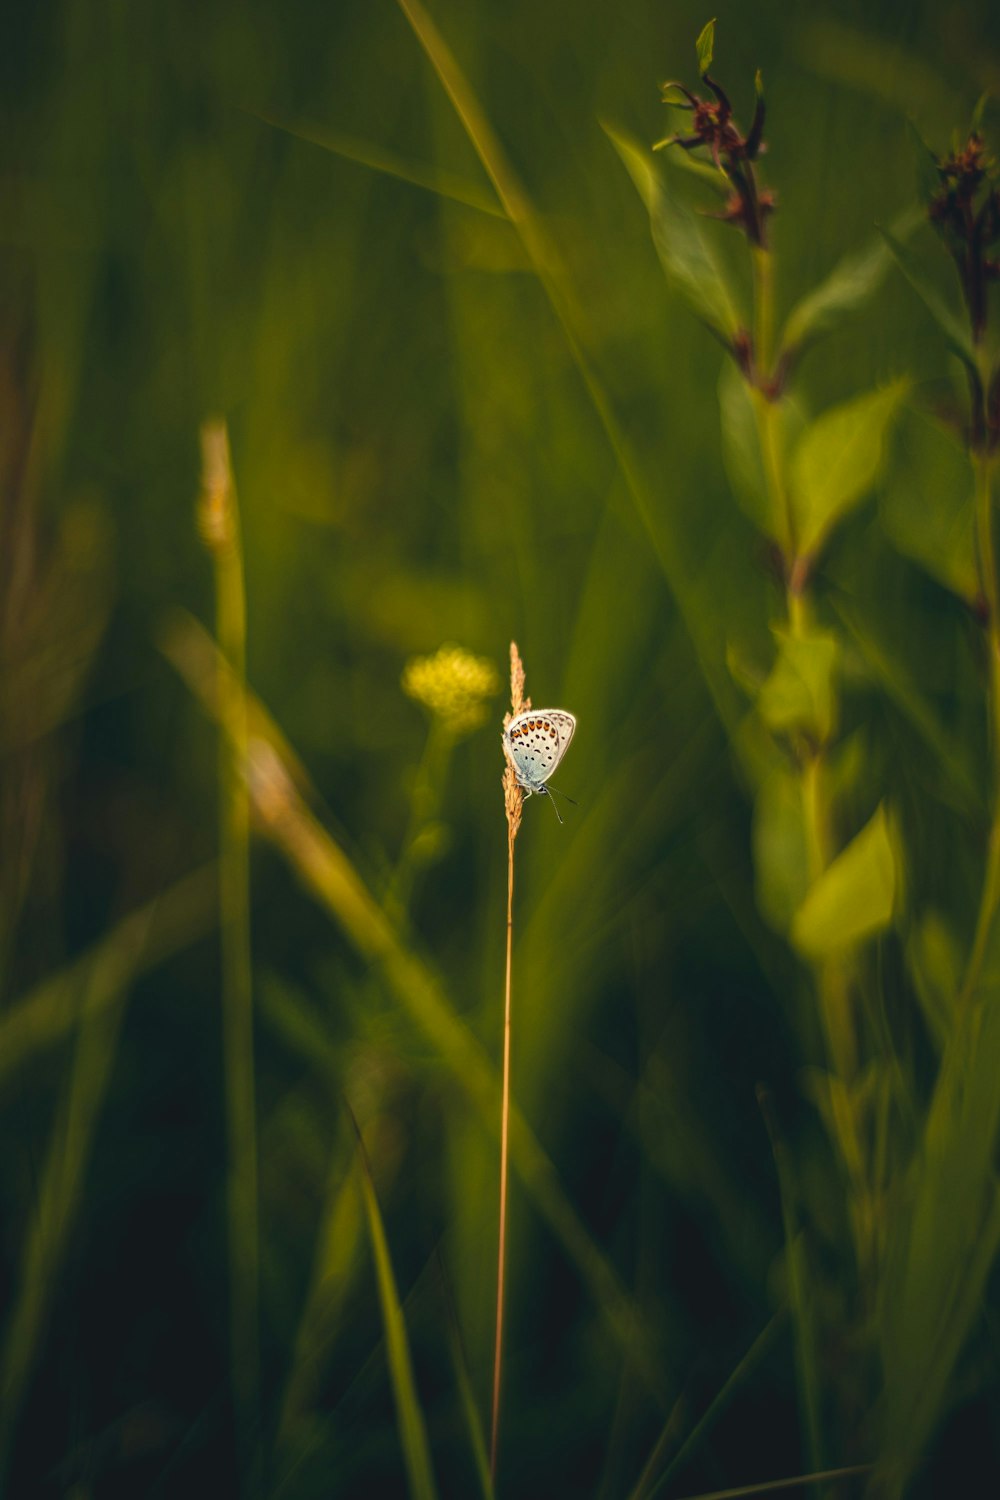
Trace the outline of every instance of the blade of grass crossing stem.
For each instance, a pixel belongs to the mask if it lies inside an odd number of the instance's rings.
[[[569,287],[570,283],[557,253],[450,48],[419,0],[396,0],[452,104],[543,287],[585,387],[616,458],[638,514],[672,592],[693,645],[702,675],[721,719],[731,737],[735,736],[738,720],[734,690],[718,666],[701,625],[702,618],[687,568],[675,543],[656,522],[658,512],[633,459],[610,400],[586,350],[581,317]]]
[[[490,1473],[489,1461],[484,1432],[470,1377],[453,1297],[441,1255],[439,1250],[436,1255],[449,1337],[449,1346],[463,1413],[468,1431],[477,1473],[484,1500],[494,1500],[494,1489]]]
[[[316,1389],[320,1382],[358,1262],[362,1222],[362,1210],[355,1173],[346,1173],[342,1144],[337,1143],[329,1171],[326,1198],[317,1234],[312,1275],[297,1333],[283,1400],[278,1430],[279,1444],[288,1444],[315,1403]],[[335,1059],[334,1076],[339,1077],[339,1058]]]
[[[347,1105],[357,1137],[363,1199],[372,1245],[378,1289],[385,1331],[388,1362],[395,1400],[400,1435],[411,1495],[416,1500],[435,1500],[436,1495],[426,1430],[416,1391],[404,1318],[393,1273],[384,1226],[362,1137],[356,1119]]]
[[[60,1266],[81,1194],[93,1137],[113,1067],[130,983],[136,970],[150,920],[148,913],[144,923],[132,923],[104,966],[95,966],[85,973],[79,998],[77,1039],[64,1100],[54,1123],[38,1192],[36,1210],[24,1243],[19,1291],[7,1327],[0,1364],[0,1491],[3,1483],[34,1355],[42,1344],[49,1307],[59,1283]]]
[[[216,631],[221,660],[216,689],[222,722],[218,763],[220,910],[223,1058],[227,1132],[227,1204],[230,1275],[230,1335],[231,1377],[241,1458],[246,1473],[251,1469],[258,1432],[259,1353],[258,1348],[258,1227],[256,1126],[249,901],[249,800],[246,781],[248,730],[245,684],[246,632],[246,599],[238,510],[226,427],[222,421],[209,421],[202,426],[202,488],[199,506],[199,529],[213,560],[216,604]]]
[[[255,810],[262,832],[275,844],[308,891],[333,918],[434,1047],[491,1134],[497,1134],[496,1101],[501,1090],[498,1075],[482,1047],[458,1015],[440,980],[416,952],[410,950],[347,856],[306,805],[282,759],[278,741],[255,736],[251,745],[249,776]],[[589,1234],[563,1190],[555,1168],[515,1105],[510,1111],[510,1158],[533,1202],[580,1271],[598,1308],[621,1345],[629,1350],[648,1387],[665,1407],[671,1399],[658,1352],[645,1334],[639,1312],[604,1254]],[[168,632],[161,639],[161,649],[210,716],[220,716],[209,663],[219,660],[213,641],[193,619],[174,614]],[[263,727],[267,717],[251,698],[253,723]]]
[[[286,121],[270,114],[255,111],[256,118],[287,134],[361,166],[493,217],[504,219],[508,216],[489,190],[455,175],[397,155],[378,144],[342,134],[311,123]]]
[[[727,1378],[724,1384],[664,1470],[653,1483],[653,1478],[673,1429],[673,1416],[664,1428],[641,1476],[628,1500],[651,1500],[663,1490],[674,1475],[695,1451],[729,1403],[739,1385],[749,1377],[759,1361],[769,1349],[781,1325],[786,1309],[781,1306],[758,1335],[750,1347]]]
[[[684,1500],[742,1500],[746,1497],[761,1495],[766,1496],[787,1490],[825,1484],[859,1476],[869,1472],[872,1464],[858,1464],[763,1482],[753,1483],[749,1485],[703,1493],[695,1496],[684,1497]]]

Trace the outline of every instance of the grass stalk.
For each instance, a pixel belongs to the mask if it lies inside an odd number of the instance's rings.
[[[53,1123],[48,1150],[38,1189],[36,1209],[24,1241],[19,1286],[0,1351],[0,1492],[4,1492],[7,1469],[17,1435],[18,1421],[38,1350],[43,1345],[50,1309],[58,1293],[60,1273],[84,1191],[93,1141],[113,1070],[130,987],[139,967],[153,911],[148,907],[132,921],[102,963],[71,973],[78,1018],[75,1047],[64,1097]]]
[[[979,450],[972,455],[975,484],[975,522],[980,581],[988,612],[987,630],[988,670],[988,717],[993,785],[991,789],[991,819],[985,872],[972,947],[960,994],[960,1004],[965,1005],[974,994],[980,978],[1000,897],[1000,588],[997,576],[993,513],[993,457]]]
[[[507,1225],[508,1155],[510,1112],[510,1064],[514,864],[514,847],[521,820],[524,794],[509,758],[502,779],[508,836],[508,868],[503,1059],[501,1103],[500,1168],[495,1345],[491,1415],[490,1478],[495,1482],[497,1469],[502,1361]],[[510,649],[511,675],[511,712],[504,719],[504,727],[531,702],[523,696],[524,672],[516,644],[512,641]]]
[[[202,489],[199,507],[199,528],[213,559],[216,606],[216,635],[224,667],[219,672],[216,692],[224,727],[219,739],[219,889],[223,1062],[227,1134],[227,1206],[230,1272],[230,1340],[231,1374],[238,1443],[244,1473],[250,1474],[258,1430],[259,1370],[258,1333],[258,1225],[256,1125],[249,897],[249,800],[247,788],[248,730],[245,687],[246,649],[246,596],[238,511],[226,426],[213,420],[202,427]]]
[[[773,389],[771,365],[774,357],[774,258],[767,247],[752,246],[754,359],[756,384],[751,394],[766,481],[771,493],[772,512],[781,528],[786,570],[785,601],[790,632],[798,636],[809,629],[811,611],[807,588],[810,558],[798,556],[795,519],[780,431],[780,404]],[[830,1111],[836,1144],[855,1191],[854,1220],[859,1259],[866,1262],[870,1195],[866,1184],[860,1127],[852,1100],[857,1071],[857,1043],[848,974],[841,961],[831,960],[814,964],[815,986],[829,1064],[843,1089]],[[822,876],[834,855],[830,806],[825,783],[825,758],[822,745],[803,743],[799,748],[803,820],[810,885]]]

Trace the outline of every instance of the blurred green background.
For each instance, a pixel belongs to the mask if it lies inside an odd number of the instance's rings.
[[[501,1494],[629,1496],[666,1428],[655,1473],[681,1455],[664,1494],[690,1495],[804,1471],[775,1156],[757,1097],[762,1088],[796,1158],[808,1214],[836,1240],[838,1178],[803,1072],[822,1052],[796,964],[754,905],[750,799],[729,747],[745,703],[726,669],[727,643],[766,660],[775,598],[763,546],[731,497],[720,455],[717,385],[723,354],[665,285],[642,206],[601,122],[651,143],[664,132],[659,82],[695,78],[694,39],[708,15],[690,4],[433,3],[433,14],[552,238],[592,386],[414,33],[396,4],[102,3],[8,7],[0,69],[0,431],[4,484],[0,529],[0,899],[4,1459],[10,1495],[401,1495],[408,1492],[346,1097],[365,1133],[441,1495],[479,1493],[461,1378],[485,1415],[492,1369],[498,1146],[460,1060],[270,839],[252,844],[252,938],[260,1247],[260,1382],[256,1431],[267,1457],[241,1472],[230,1380],[225,1098],[214,880],[218,794],[217,731],[159,648],[179,608],[213,625],[212,562],[197,534],[200,424],[227,421],[246,553],[247,678],[318,788],[318,816],[463,1028],[499,1064],[506,879],[498,691],[485,726],[449,745],[400,684],[407,662],[454,641],[506,673],[509,639],[519,641],[534,702],[573,710],[580,726],[556,783],[578,800],[561,829],[542,800],[529,801],[517,851],[513,1095],[559,1176],[512,1184]],[[764,0],[719,9],[717,66],[746,121],[757,66],[765,76],[780,306],[785,308],[914,198],[907,114],[941,145],[998,77],[999,21],[991,3],[818,3],[796,9]],[[964,612],[893,552],[868,506],[838,536],[828,565],[836,586],[871,610],[956,734],[980,712]],[[946,359],[934,327],[897,275],[802,375],[816,409],[900,374],[936,379]],[[866,785],[910,808],[924,883],[946,903],[956,874],[952,808],[926,802],[937,772],[894,704],[859,681],[850,720],[863,726]],[[997,1386],[988,1351],[956,1386],[912,1493],[966,1494],[978,1464],[997,1472]],[[831,1466],[871,1458],[863,1383],[851,1399],[851,1337],[822,1346]],[[600,416],[603,400],[627,445],[648,504],[641,514]],[[831,1252],[824,1316],[836,1326],[840,1275]]]

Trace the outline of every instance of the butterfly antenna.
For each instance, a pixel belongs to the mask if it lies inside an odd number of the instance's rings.
[[[559,813],[554,799],[550,796],[549,800],[555,812],[560,825],[562,825],[564,821]],[[552,789],[541,785],[539,789],[541,794],[549,795]]]
[[[577,804],[575,800],[570,797],[559,789],[551,786],[546,789],[551,793],[555,792],[572,805],[576,806]]]

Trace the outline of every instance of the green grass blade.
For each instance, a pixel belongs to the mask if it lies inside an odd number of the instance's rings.
[[[477,1474],[484,1500],[494,1500],[494,1488],[491,1475],[485,1433],[473,1390],[453,1299],[442,1259],[438,1253],[438,1263],[449,1338],[449,1347],[463,1414],[468,1432]]]
[[[663,1430],[643,1473],[628,1500],[649,1500],[661,1493],[673,1476],[696,1450],[730,1402],[739,1386],[750,1376],[758,1362],[769,1349],[784,1317],[785,1309],[781,1307],[764,1327],[727,1378],[724,1384],[664,1470],[650,1487],[667,1441],[672,1433],[673,1416]]]
[[[494,217],[505,219],[507,215],[494,196],[483,188],[456,175],[400,156],[376,143],[366,141],[310,123],[287,121],[262,112],[255,115],[263,122],[292,136],[356,164]]]
[[[815,1469],[822,1451],[820,1416],[820,1394],[817,1384],[818,1363],[812,1301],[809,1282],[809,1270],[801,1234],[797,1229],[795,1221],[794,1192],[788,1151],[779,1131],[770,1097],[764,1088],[758,1088],[758,1100],[771,1143],[778,1180],[787,1262],[788,1292],[794,1320],[796,1364],[807,1451]]]
[[[47,1317],[59,1283],[59,1272],[83,1189],[93,1138],[113,1068],[131,980],[137,968],[136,956],[123,943],[119,951],[110,953],[105,964],[89,968],[79,998],[79,1028],[65,1098],[55,1120],[38,1191],[36,1211],[24,1241],[19,1289],[8,1321],[0,1359],[0,1491],[3,1482],[31,1369],[44,1339]],[[146,931],[133,918],[125,936],[129,943],[143,944]]]
[[[209,934],[216,921],[218,875],[214,863],[195,871],[125,918],[85,954],[16,1001],[0,1017],[0,1087],[18,1074],[35,1053],[58,1044],[70,1034],[78,1014],[81,994],[87,994],[94,1012],[113,1003],[121,988],[178,951]]]
[[[840,1480],[857,1477],[870,1471],[872,1466],[868,1464],[859,1464],[793,1476],[685,1497],[684,1500],[740,1500],[744,1497],[761,1495],[765,1496],[788,1490],[832,1483]]]
[[[254,1463],[259,1426],[259,1274],[257,1152],[250,930],[249,801],[246,780],[248,725],[245,688],[246,634],[246,598],[239,515],[226,426],[219,420],[205,423],[201,434],[203,471],[198,523],[214,564],[216,631],[220,653],[217,688],[221,719],[218,750],[219,888],[223,1061],[228,1157],[226,1188],[229,1238],[231,1375],[242,1461],[247,1472]]]
[[[388,1361],[395,1399],[400,1435],[413,1500],[434,1500],[436,1493],[426,1430],[416,1390],[403,1312],[396,1287],[384,1226],[360,1129],[348,1105],[357,1136],[363,1201],[371,1239],[386,1340]]]

